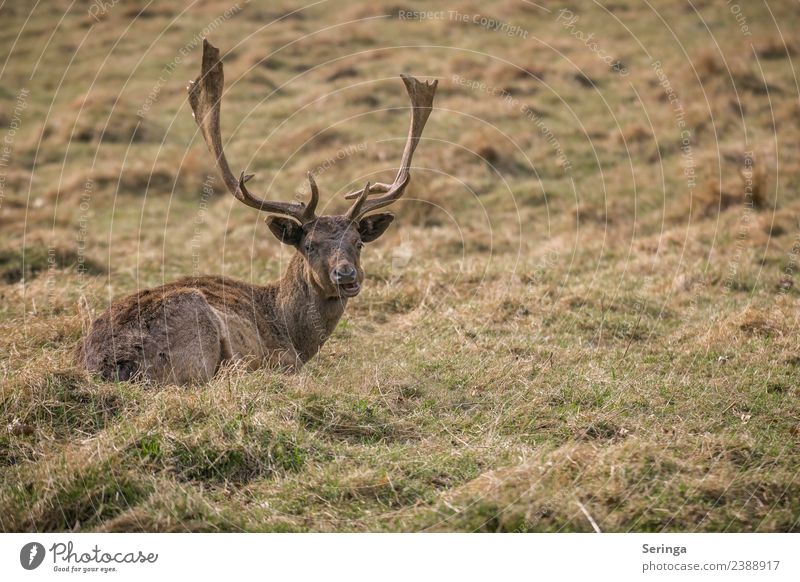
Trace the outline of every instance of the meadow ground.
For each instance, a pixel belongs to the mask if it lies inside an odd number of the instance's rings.
[[[129,531],[591,531],[594,524],[604,531],[797,531],[800,527],[800,359],[797,272],[800,249],[800,92],[795,65],[800,56],[797,2],[516,2],[454,2],[431,14],[422,2],[196,2],[60,2],[0,6],[0,230],[0,530]],[[257,173],[252,184],[274,198],[293,196],[314,169],[328,212],[347,207],[340,194],[369,180],[391,180],[405,136],[408,112],[398,73],[440,79],[437,101],[415,160],[414,179],[389,232],[363,253],[369,280],[320,354],[297,375],[226,368],[209,384],[183,387],[100,382],[75,367],[70,354],[90,319],[120,295],[196,273],[220,273],[263,284],[279,276],[291,252],[269,235],[261,217],[226,194],[185,102],[185,84],[198,73],[202,34],[223,50],[227,79],[222,125],[232,167]]]

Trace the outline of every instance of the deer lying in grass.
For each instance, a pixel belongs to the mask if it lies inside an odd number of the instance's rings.
[[[349,300],[359,294],[365,276],[360,263],[361,247],[382,235],[394,218],[390,213],[368,214],[399,200],[409,182],[412,157],[431,110],[437,82],[427,83],[408,76],[401,77],[411,100],[411,124],[399,170],[392,184],[369,184],[345,197],[355,201],[345,214],[317,216],[318,188],[309,172],[310,194],[309,203],[268,201],[252,195],[245,185],[253,175],[234,176],[224,155],[220,130],[220,108],[223,86],[223,68],[217,49],[204,40],[201,74],[189,87],[189,100],[196,120],[230,193],[247,206],[270,213],[266,220],[269,229],[282,242],[298,249],[281,280],[262,287],[220,276],[188,278],[118,299],[94,322],[78,349],[78,359],[88,370],[110,380],[140,379],[158,382],[186,383],[208,381],[227,360],[243,360],[253,368],[264,365],[295,371],[316,354],[333,331]]]

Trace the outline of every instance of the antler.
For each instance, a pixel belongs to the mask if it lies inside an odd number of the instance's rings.
[[[349,218],[355,219],[369,212],[391,204],[402,196],[410,180],[410,170],[412,158],[428,118],[432,110],[432,105],[438,82],[422,82],[411,76],[401,75],[412,104],[412,113],[409,133],[402,157],[400,168],[392,184],[377,183],[347,194],[345,198],[357,198],[347,214]],[[382,196],[370,199],[368,198],[371,193],[384,193]]]
[[[254,175],[241,172],[239,179],[235,178],[229,166],[223,150],[220,128],[220,116],[222,92],[224,84],[223,65],[219,58],[219,50],[204,39],[201,73],[196,80],[191,82],[188,88],[190,104],[196,121],[204,137],[209,150],[216,159],[218,168],[229,191],[239,200],[248,206],[268,212],[290,216],[304,224],[316,218],[315,211],[319,197],[318,189],[310,172],[308,177],[311,188],[311,197],[309,203],[269,201],[254,196],[245,188],[245,183],[251,179]]]

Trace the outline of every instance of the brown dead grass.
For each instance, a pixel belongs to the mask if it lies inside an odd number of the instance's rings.
[[[231,167],[254,171],[260,195],[290,198],[316,167],[325,202],[338,211],[345,203],[330,197],[371,178],[391,179],[408,126],[399,72],[440,79],[436,106],[415,159],[414,178],[391,231],[364,251],[367,283],[318,357],[293,377],[231,366],[206,385],[187,387],[103,383],[74,368],[71,353],[87,324],[115,297],[192,273],[222,273],[262,284],[278,276],[292,251],[270,237],[260,216],[227,197],[185,105],[184,85],[197,71],[196,46],[178,62],[142,121],[135,114],[165,69],[190,39],[230,6],[206,1],[170,27],[174,6],[113,6],[80,48],[90,18],[84,8],[74,7],[44,47],[67,4],[58,1],[27,24],[4,72],[0,140],[13,120],[16,86],[32,88],[2,181],[0,272],[0,529],[7,531],[592,531],[588,513],[603,531],[797,531],[800,362],[797,299],[800,162],[793,38],[783,45],[768,12],[750,6],[747,20],[764,35],[744,38],[714,3],[697,4],[720,47],[703,34],[694,11],[659,3],[690,60],[644,4],[616,1],[612,11],[631,28],[633,37],[600,7],[582,6],[578,27],[631,69],[624,79],[578,39],[530,3],[454,4],[461,13],[485,13],[528,30],[526,39],[464,23],[399,19],[399,10],[428,9],[422,3],[324,4],[272,23],[296,8],[288,3],[250,4],[211,33],[212,42],[229,51],[222,126]],[[697,184],[689,189],[676,108],[637,41],[659,60],[685,114]],[[22,4],[5,6],[0,30],[14,37],[28,14]],[[784,33],[799,27],[796,5],[770,3]],[[453,74],[487,86],[475,89],[454,82]],[[339,151],[360,144],[366,147],[340,158]],[[215,195],[203,195],[209,176]],[[79,273],[77,259],[94,268]]]

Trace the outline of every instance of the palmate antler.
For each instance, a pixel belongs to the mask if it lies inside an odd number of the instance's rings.
[[[371,185],[367,184],[366,188],[344,195],[349,199],[356,198],[356,201],[347,213],[348,217],[355,219],[371,211],[390,205],[402,196],[410,180],[410,170],[412,158],[428,118],[432,110],[433,99],[439,81],[423,82],[407,75],[401,75],[412,104],[411,121],[408,136],[402,156],[400,168],[392,184],[378,183]],[[372,193],[384,193],[383,195],[372,199],[368,198]]]
[[[308,172],[311,194],[309,203],[269,201],[253,196],[244,185],[254,176],[242,173],[238,179],[232,174],[223,150],[220,129],[220,115],[222,92],[224,83],[223,66],[219,58],[219,50],[204,39],[201,75],[188,87],[190,104],[196,121],[217,164],[227,188],[238,200],[251,207],[273,213],[293,217],[303,225],[316,219],[315,211],[319,198],[319,191],[312,175]],[[356,199],[345,216],[355,221],[369,212],[391,204],[402,196],[409,182],[412,157],[430,113],[438,82],[423,82],[406,75],[401,75],[412,104],[411,123],[398,174],[392,184],[377,183],[346,195],[348,199]],[[368,197],[376,192],[384,195],[374,198]]]
[[[254,176],[243,172],[237,180],[231,171],[223,150],[220,128],[220,116],[222,93],[224,82],[223,65],[219,58],[219,50],[204,39],[203,44],[203,56],[200,76],[188,86],[190,104],[196,121],[204,137],[209,150],[216,159],[219,170],[228,189],[236,198],[248,206],[269,212],[293,217],[302,224],[312,221],[316,218],[315,211],[319,198],[318,188],[311,174],[307,174],[312,192],[309,203],[269,201],[253,196],[244,184]]]

